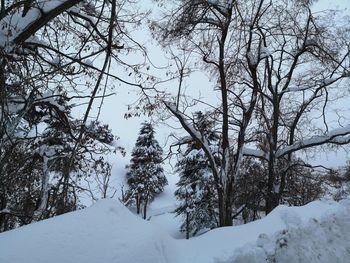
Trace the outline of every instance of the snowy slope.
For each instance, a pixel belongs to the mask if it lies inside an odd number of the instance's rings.
[[[270,215],[263,219],[246,225],[216,229],[198,237],[187,240],[175,240],[151,222],[144,221],[134,215],[116,200],[103,200],[90,208],[61,216],[0,234],[0,262],[13,263],[82,263],[121,263],[125,262],[132,263],[185,263],[266,262],[350,262],[350,200],[346,200],[339,203],[328,201],[319,201],[311,203],[303,207],[296,207],[290,208],[281,206],[274,210]]]
[[[103,200],[94,205],[90,208],[60,216],[4,233],[0,235],[0,263],[81,263],[144,262],[150,262],[159,263],[168,262],[167,256],[172,256],[171,251],[165,251],[171,247],[171,238],[157,230],[154,226],[133,215],[130,211],[117,201],[113,200]]]

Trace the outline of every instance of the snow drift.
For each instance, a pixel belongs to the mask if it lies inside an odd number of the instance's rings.
[[[350,200],[345,200],[338,203],[331,201],[316,201],[302,207],[293,207],[279,206],[269,215],[263,219],[246,225],[216,229],[198,237],[187,240],[175,240],[166,233],[158,229],[156,225],[141,219],[134,215],[118,201],[104,199],[90,208],[60,216],[11,231],[0,234],[0,262],[13,263],[80,263],[95,263],[99,262],[108,263],[169,263],[252,262],[350,262]]]
[[[171,255],[170,251],[165,250],[172,247],[168,245],[173,241],[165,234],[159,232],[156,227],[135,216],[125,207],[117,201],[113,200],[103,200],[94,205],[90,208],[70,213],[7,232],[0,235],[0,263],[86,263],[143,262],[150,262],[159,263],[168,262],[167,256]]]

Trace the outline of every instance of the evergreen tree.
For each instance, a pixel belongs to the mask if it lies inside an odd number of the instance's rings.
[[[244,224],[255,220],[259,218],[261,214],[264,214],[264,198],[266,194],[266,167],[264,167],[264,164],[253,158],[247,157],[242,159],[242,163],[240,169],[240,176],[236,179],[235,184],[236,191],[234,193],[233,199],[234,204],[233,219],[238,220],[242,220]]]
[[[176,215],[180,215],[185,219],[179,230],[186,233],[187,240],[190,235],[194,235],[198,232],[204,229],[211,229],[217,227],[217,195],[214,183],[214,179],[211,170],[208,159],[203,151],[198,145],[198,141],[192,141],[188,143],[184,156],[180,159],[176,165],[176,171],[179,172],[180,179],[177,184],[178,188],[175,192],[175,196],[179,202],[179,204],[175,211]],[[195,113],[194,120],[197,130],[208,138],[212,148],[214,148],[219,138],[215,132],[215,120],[212,119],[209,112],[203,113],[199,111]]]
[[[142,206],[143,210],[143,218],[146,219],[147,209],[147,205],[154,199],[155,195],[160,193],[164,190],[164,186],[167,185],[167,180],[163,172],[162,164],[162,157],[163,151],[159,144],[155,138],[155,133],[154,129],[150,123],[145,122],[142,125],[134,148],[132,152],[132,157],[130,163],[127,167],[127,180],[129,187],[127,195],[126,205],[136,205],[136,210],[139,215]]]
[[[190,235],[194,235],[201,230],[206,229],[211,229],[217,227],[217,222],[215,206],[216,197],[213,177],[204,153],[200,150],[192,149],[186,156],[179,161],[176,165],[177,170],[180,174],[180,179],[177,184],[178,188],[175,192],[175,197],[179,200],[179,204],[175,211],[176,215],[181,215],[184,219],[179,231],[186,233],[186,238],[188,239]]]

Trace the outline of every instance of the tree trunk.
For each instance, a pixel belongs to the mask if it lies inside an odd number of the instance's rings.
[[[137,214],[140,214],[140,209],[141,203],[140,205],[141,201],[140,203],[140,197],[138,193],[136,200],[136,208],[137,212],[136,210]]]
[[[230,226],[232,226],[233,225],[232,220],[232,203],[231,205],[228,201],[227,203],[227,199],[225,199],[221,206],[221,211],[219,211],[219,227]]]
[[[147,211],[148,199],[148,195],[145,200],[144,206],[143,209],[143,219],[147,219],[146,218],[147,214],[146,216]]]
[[[44,153],[43,160],[43,176],[41,184],[41,187],[40,200],[38,208],[34,211],[33,218],[33,222],[39,221],[41,218],[43,213],[47,207],[48,201],[48,196],[50,175],[49,171],[48,162],[48,157],[44,156],[46,155]]]
[[[186,212],[186,239],[189,239],[189,214],[190,213]]]
[[[224,191],[220,191],[219,196],[219,227],[230,226],[234,225],[233,224],[232,219],[232,209],[233,205],[232,194],[232,186],[231,179],[227,184]]]
[[[270,213],[274,208],[278,206],[280,202],[280,199],[279,188],[276,192],[275,185],[276,175],[273,166],[273,162],[270,162],[269,165],[269,171],[268,180],[267,193],[265,201],[266,202],[265,207],[265,211],[266,215]]]
[[[6,214],[4,213],[0,213],[0,233],[6,230],[6,223],[5,225],[6,218]],[[1,196],[0,194],[0,210],[2,210],[6,208],[6,203],[5,196]]]
[[[278,193],[270,192],[269,192],[266,199],[266,206],[265,211],[266,215],[270,213],[272,210],[278,206],[280,202],[280,198]]]

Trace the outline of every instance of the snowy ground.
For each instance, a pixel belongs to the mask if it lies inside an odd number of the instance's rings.
[[[180,232],[179,230],[182,223],[182,219],[181,216],[176,217],[173,212],[176,207],[176,199],[174,193],[176,189],[176,184],[178,180],[178,175],[173,175],[171,176],[167,176],[168,181],[168,185],[165,187],[164,192],[157,196],[154,201],[150,204],[148,215],[149,213],[148,219],[155,225],[160,229],[167,233],[172,237],[176,239],[185,239],[185,234]]]
[[[153,222],[145,221],[137,217],[116,200],[102,200],[90,208],[60,216],[11,231],[0,234],[0,262],[13,263],[95,263],[99,262],[108,263],[189,263],[280,262],[286,263],[291,262],[350,262],[350,200],[345,200],[338,203],[331,201],[317,201],[302,207],[288,207],[280,206],[269,215],[263,219],[246,225],[216,229],[198,237],[189,240],[175,239]]]

